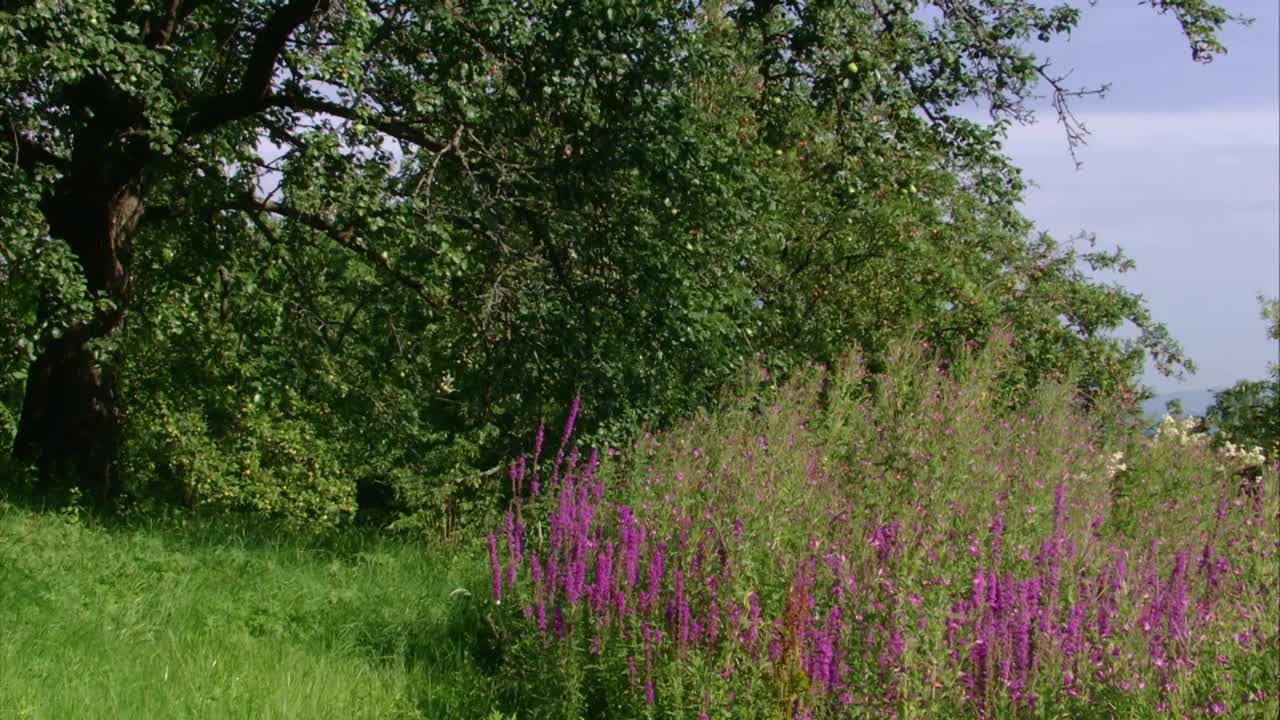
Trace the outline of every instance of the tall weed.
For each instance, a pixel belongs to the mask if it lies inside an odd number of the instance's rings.
[[[553,717],[967,717],[1096,716],[1153,717],[1228,713],[1242,717],[1274,717],[1280,697],[1276,554],[1277,470],[1274,461],[1241,483],[1242,458],[1164,434],[1150,441],[1089,409],[1068,387],[1049,383],[1017,407],[1005,400],[1000,381],[1016,359],[1008,343],[998,337],[957,357],[941,360],[924,344],[902,345],[879,374],[853,356],[833,368],[813,365],[777,386],[765,369],[721,410],[666,433],[646,434],[631,447],[581,453],[570,444],[577,403],[552,460],[539,435],[534,454],[513,464],[510,479],[517,501],[488,540],[493,599],[506,652],[510,709]]]

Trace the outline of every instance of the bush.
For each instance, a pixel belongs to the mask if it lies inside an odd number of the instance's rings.
[[[154,423],[132,434],[127,448],[128,476],[136,481],[131,489],[136,498],[178,500],[186,506],[207,513],[249,513],[297,530],[324,531],[349,521],[355,512],[355,484],[349,479],[326,441],[316,436],[310,424],[268,412],[247,412],[236,420],[236,432],[220,437],[211,433],[201,413],[193,410],[172,410],[162,401],[152,408],[156,415],[135,414],[134,423]]]
[[[748,717],[1100,715],[1135,717],[1231,713],[1239,717],[1274,717],[1277,707],[1278,622],[1274,527],[1280,519],[1274,461],[1257,484],[1239,490],[1237,459],[1196,438],[1184,444],[1166,432],[1148,444],[1134,427],[1110,428],[1063,386],[1046,385],[1025,406],[1008,406],[996,390],[1011,358],[1006,343],[994,342],[947,362],[920,345],[899,348],[883,373],[872,374],[854,357],[831,369],[812,366],[772,392],[766,372],[722,412],[701,417],[670,433],[647,434],[630,448],[581,454],[568,446],[573,416],[553,461],[541,461],[541,442],[511,469],[519,500],[488,539],[494,601],[506,646],[511,710],[548,717]]]
[[[1240,380],[1228,389],[1214,393],[1214,402],[1206,412],[1205,424],[1217,430],[1223,442],[1231,441],[1249,448],[1257,447],[1272,455],[1280,454],[1280,364],[1269,363],[1268,369],[1269,379],[1260,381]],[[1274,341],[1280,341],[1280,299],[1266,300],[1264,296],[1259,296],[1263,319],[1267,322],[1267,336]]]

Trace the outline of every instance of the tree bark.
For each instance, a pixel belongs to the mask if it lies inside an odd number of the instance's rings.
[[[123,173],[113,172],[112,163],[97,150],[90,149],[73,160],[73,168],[41,206],[54,240],[67,242],[79,261],[89,293],[110,299],[112,307],[96,311],[88,320],[76,323],[45,343],[30,367],[23,406],[14,446],[14,455],[38,466],[40,489],[50,493],[74,484],[102,503],[107,503],[121,490],[112,470],[124,425],[116,375],[95,354],[90,341],[113,338],[122,331],[129,296],[131,241],[143,207],[142,184],[137,166]]]

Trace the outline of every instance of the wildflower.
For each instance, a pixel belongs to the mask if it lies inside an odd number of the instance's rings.
[[[665,542],[659,542],[651,557],[648,571],[649,589],[642,602],[642,611],[652,607],[658,597],[660,585],[664,575],[665,554],[667,546]]]
[[[757,593],[753,592],[748,597],[749,610],[748,611],[748,628],[745,640],[748,647],[755,647],[759,637],[760,615],[760,608],[759,597]]]

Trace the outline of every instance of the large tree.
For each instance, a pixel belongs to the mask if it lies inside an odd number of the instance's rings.
[[[0,132],[6,322],[29,361],[13,450],[53,485],[64,477],[106,499],[121,487],[113,471],[123,428],[122,367],[147,380],[146,359],[183,357],[184,348],[156,351],[187,333],[188,348],[208,347],[212,324],[252,318],[233,331],[237,346],[276,348],[264,374],[294,364],[297,385],[347,372],[335,397],[304,389],[323,413],[354,384],[365,398],[350,411],[395,416],[387,426],[454,431],[534,418],[575,390],[585,390],[606,418],[633,423],[697,404],[753,350],[789,357],[833,355],[853,341],[875,345],[889,331],[927,320],[938,334],[968,335],[1008,318],[1050,367],[1063,355],[1078,358],[1087,373],[1125,375],[1145,352],[1178,354],[1136,299],[1079,274],[1073,254],[1027,239],[1030,227],[1015,209],[1022,182],[998,149],[1006,124],[1030,120],[1033,96],[1047,90],[1072,148],[1083,137],[1067,103],[1082,93],[1036,55],[1033,45],[1074,29],[1080,10],[1019,0],[759,0],[747,2],[416,0],[85,0],[7,0],[0,4]],[[1152,0],[1153,9],[1176,16],[1199,62],[1223,50],[1216,33],[1235,16],[1203,0]],[[223,368],[175,382],[222,383],[248,360],[224,347],[186,357]],[[1128,318],[1150,332],[1129,346],[1098,336]],[[124,331],[132,306],[150,301],[143,339],[130,341]],[[278,303],[274,315],[227,303],[235,293]],[[976,100],[989,111],[990,122],[974,122],[961,109]],[[388,390],[382,368],[414,380]]]

